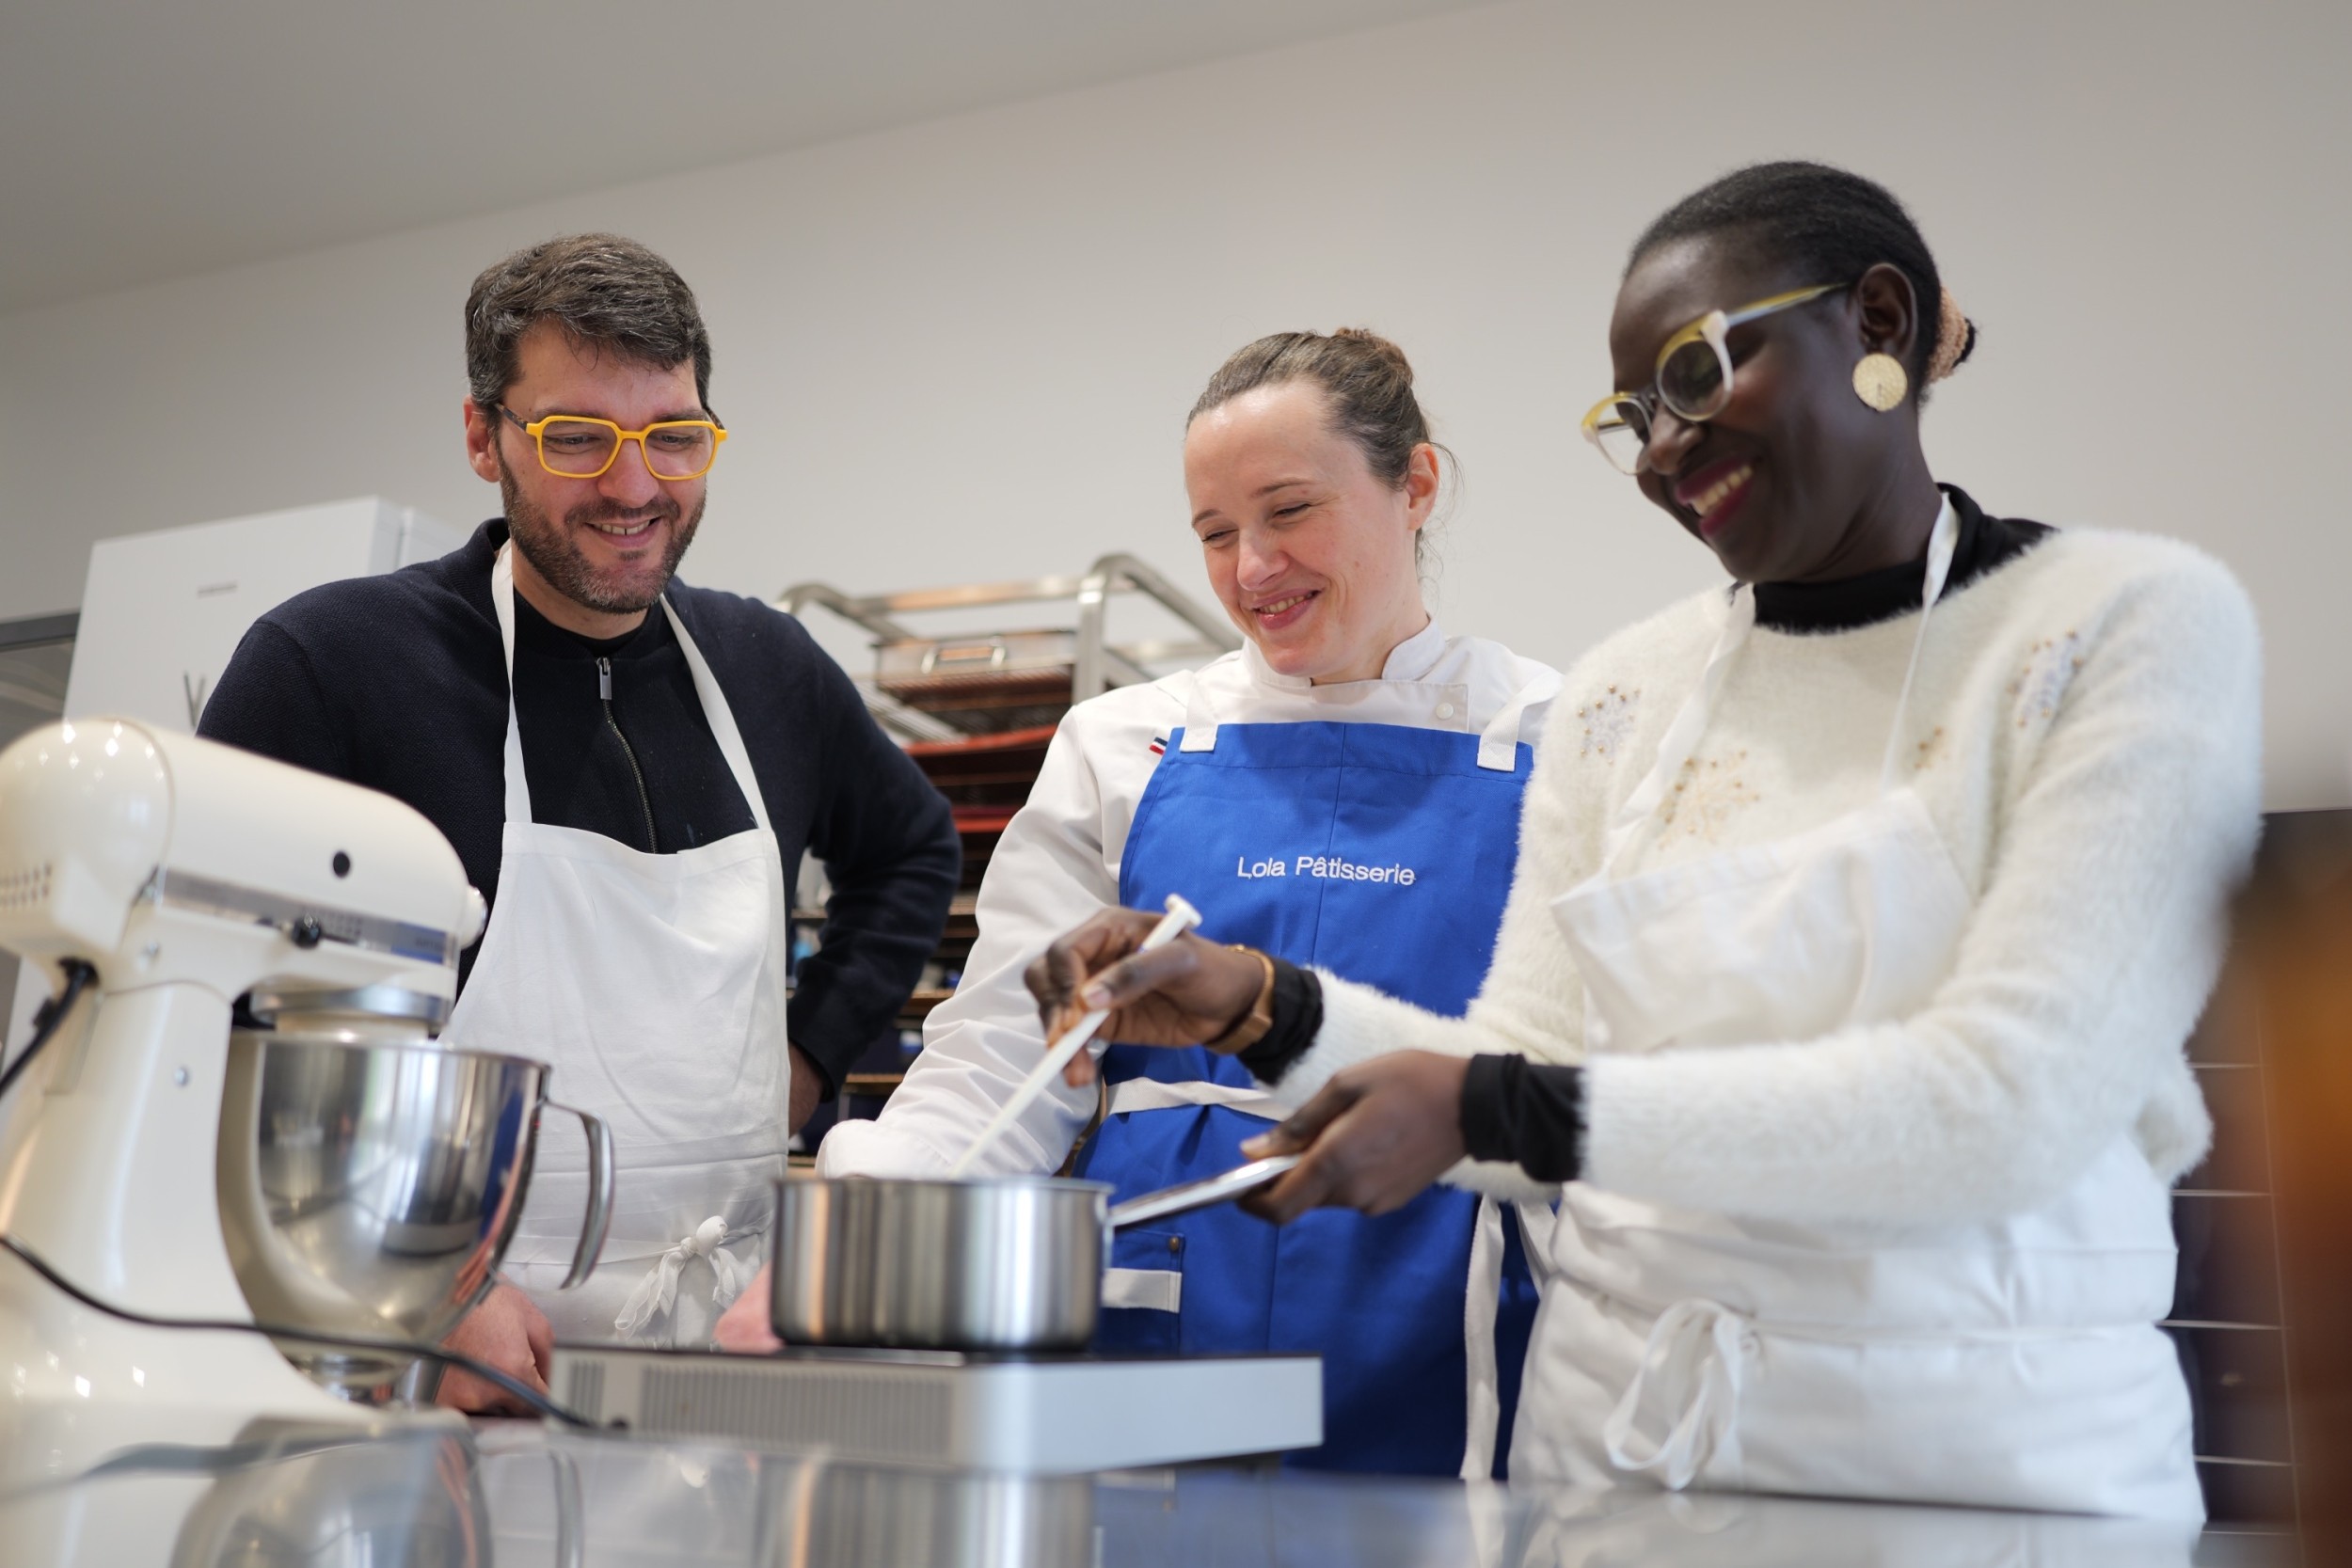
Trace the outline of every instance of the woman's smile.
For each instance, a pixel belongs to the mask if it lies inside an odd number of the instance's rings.
[[[1733,456],[1710,465],[1674,485],[1674,499],[1696,515],[1702,538],[1711,541],[1733,522],[1747,501],[1756,468],[1756,460]]]
[[[1250,612],[1263,631],[1270,633],[1281,631],[1297,624],[1306,617],[1313,604],[1321,595],[1321,589],[1287,594],[1252,607]]]

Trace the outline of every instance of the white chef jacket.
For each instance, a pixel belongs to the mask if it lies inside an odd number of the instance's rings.
[[[825,1138],[817,1159],[819,1176],[937,1176],[945,1173],[1041,1058],[1043,1030],[1023,973],[1052,940],[1118,900],[1120,861],[1134,816],[1172,729],[1184,726],[1196,684],[1222,725],[1329,721],[1480,733],[1530,684],[1555,673],[1490,641],[1446,637],[1435,621],[1392,650],[1378,679],[1320,686],[1275,672],[1251,644],[1201,669],[1112,691],[1076,706],[1064,717],[1028,800],[1004,831],[977,896],[978,933],[957,993],[926,1020],[924,1050],[877,1121],[844,1121]],[[1098,1090],[1055,1083],[989,1150],[975,1175],[1035,1174],[1057,1169],[1096,1108]],[[1536,744],[1550,706],[1548,697],[1527,703],[1518,738]]]

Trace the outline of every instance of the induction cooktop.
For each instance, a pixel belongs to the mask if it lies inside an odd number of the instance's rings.
[[[783,1452],[823,1454],[856,1462],[1058,1474],[1271,1454],[1322,1442],[1321,1362],[1315,1355],[1118,1356],[799,1347],[762,1356],[593,1344],[558,1344],[549,1382],[554,1396],[592,1421],[623,1422],[633,1432],[664,1438],[705,1437]]]

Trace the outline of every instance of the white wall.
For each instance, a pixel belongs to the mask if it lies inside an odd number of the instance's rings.
[[[2175,532],[2221,554],[2251,587],[2266,621],[2273,803],[2340,804],[2352,741],[2352,659],[2344,628],[2352,543],[2336,455],[2351,357],[2352,213],[2343,165],[2352,119],[2337,73],[2352,54],[2352,8],[2336,0],[2271,4],[1822,1],[1770,7],[1712,0],[1671,8],[1517,3],[1032,103],[0,320],[0,617],[72,607],[93,538],[372,491],[453,519],[496,509],[460,460],[460,301],[473,273],[508,248],[566,228],[619,228],[667,253],[700,292],[719,349],[713,399],[734,431],[689,579],[766,594],[805,577],[868,591],[1074,569],[1105,547],[1129,547],[1196,581],[1176,467],[1182,412],[1224,353],[1268,329],[1370,323],[1404,342],[1470,483],[1444,549],[1443,617],[1561,662],[1634,614],[1712,578],[1711,562],[1581,445],[1574,421],[1609,382],[1602,332],[1625,245],[1659,207],[1726,166],[1764,155],[1824,156],[1883,179],[1914,206],[1984,341],[1929,417],[1933,465],[1997,512]]]

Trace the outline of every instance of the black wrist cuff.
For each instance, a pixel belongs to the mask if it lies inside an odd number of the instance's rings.
[[[1581,1170],[1584,1136],[1583,1097],[1581,1069],[1570,1066],[1536,1066],[1518,1055],[1485,1054],[1471,1056],[1465,1077],[1458,1122],[1467,1152],[1472,1159],[1517,1162],[1534,1180],[1563,1182],[1578,1179]]]
[[[1269,955],[1275,974],[1271,1006],[1272,1022],[1264,1037],[1237,1053],[1236,1059],[1262,1083],[1278,1084],[1292,1065],[1312,1046],[1324,1018],[1320,979],[1312,971]]]

